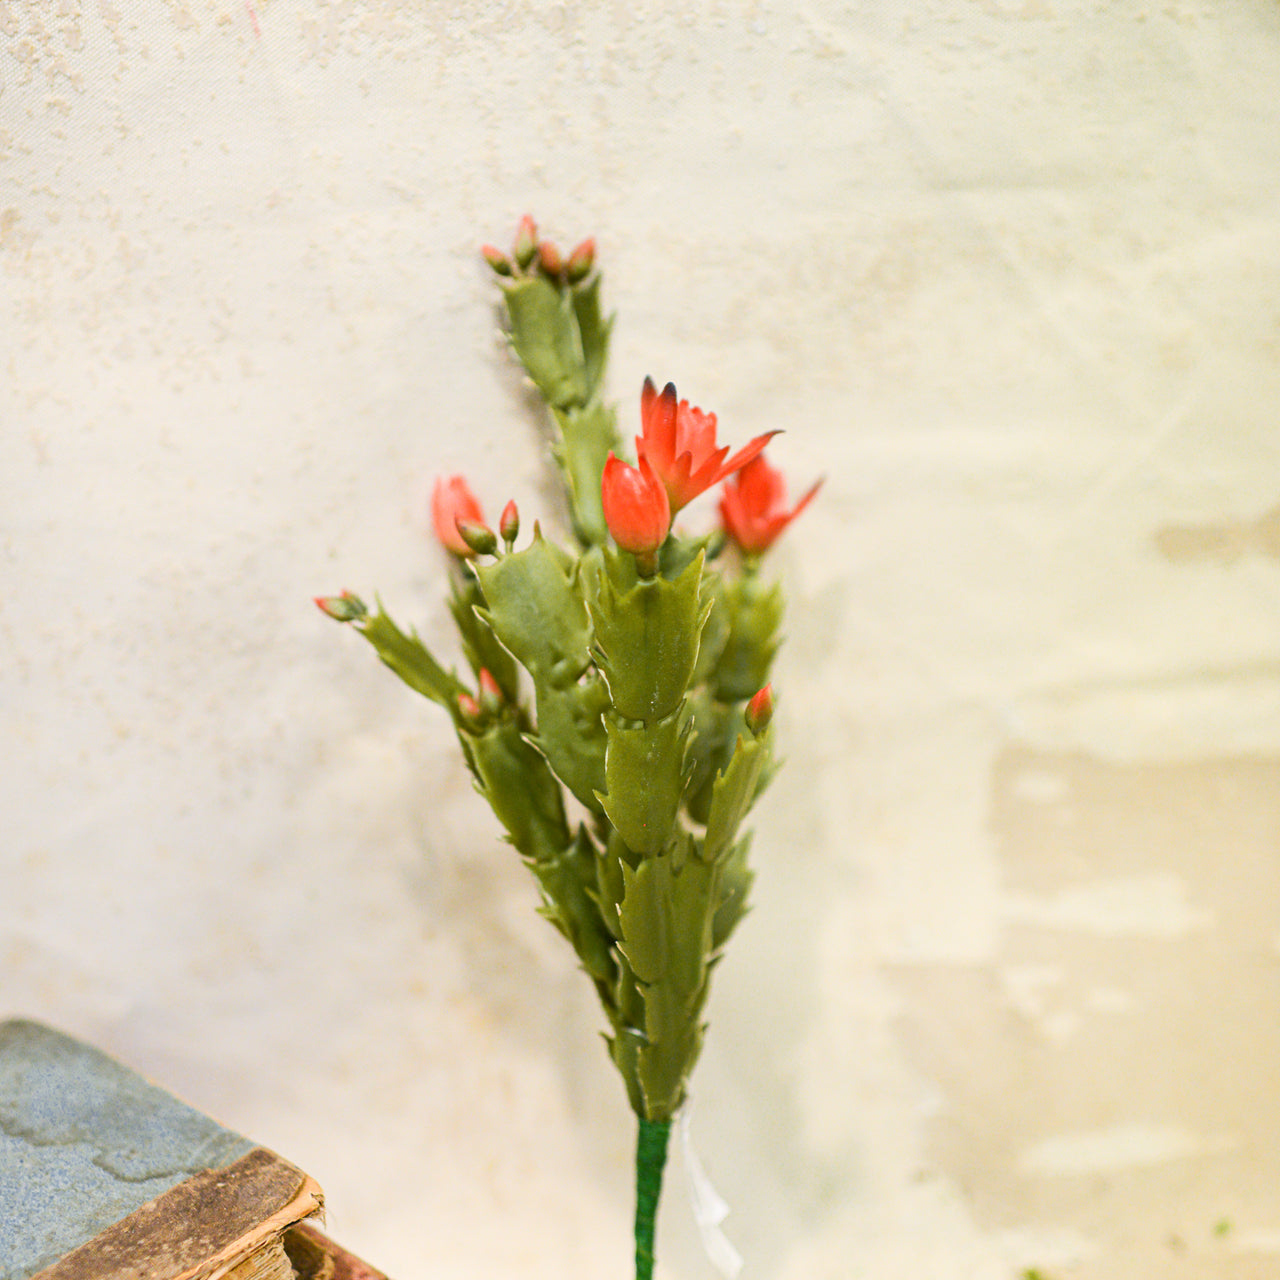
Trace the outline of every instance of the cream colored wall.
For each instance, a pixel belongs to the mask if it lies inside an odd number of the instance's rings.
[[[631,1120],[598,1042],[593,1002],[455,759],[445,725],[309,604],[318,591],[376,589],[399,616],[447,646],[440,557],[424,535],[423,493],[436,472],[465,470],[493,514],[508,497],[555,520],[538,437],[500,344],[478,242],[506,239],[526,208],[563,244],[596,234],[617,319],[611,388],[629,421],[646,373],[717,411],[730,441],[785,426],[772,451],[799,486],[821,472],[827,487],[775,559],[792,592],[778,719],[788,766],[757,813],[757,904],[719,971],[694,1133],[755,1278],[1000,1280],[1034,1265],[1051,1277],[1262,1277],[1280,1265],[1280,1038],[1280,433],[1280,12],[1274,4],[1005,2],[621,4],[12,0],[0,5],[0,286],[3,308],[0,696],[6,727],[0,877],[0,1004],[82,1033],[309,1168],[328,1190],[334,1233],[400,1278],[626,1274]],[[665,1276],[707,1276],[676,1165],[660,1226]]]

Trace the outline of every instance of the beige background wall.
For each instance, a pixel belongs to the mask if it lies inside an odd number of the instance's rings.
[[[448,645],[441,558],[425,535],[423,499],[436,472],[465,470],[494,515],[508,497],[556,522],[539,439],[501,346],[478,243],[505,240],[526,208],[563,244],[597,235],[617,324],[611,387],[629,424],[646,373],[719,413],[728,440],[786,427],[772,451],[799,486],[825,473],[823,494],[775,557],[792,595],[778,719],[788,766],[758,813],[756,906],[719,974],[693,1132],[753,1278],[1007,1280],[1032,1265],[1054,1278],[1265,1277],[1280,1268],[1280,982],[1280,11],[1273,2],[948,0],[944,3],[469,4],[269,0],[11,0],[0,4],[0,399],[1,1013],[35,1014],[89,1037],[313,1171],[328,1191],[334,1232],[397,1277],[626,1275],[631,1119],[600,1047],[591,993],[533,907],[533,888],[468,786],[445,725],[309,604],[316,592],[375,589],[428,639]],[[660,1225],[666,1277],[708,1277],[676,1163]]]

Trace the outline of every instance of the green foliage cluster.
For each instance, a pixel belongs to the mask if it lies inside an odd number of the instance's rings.
[[[527,546],[456,561],[450,608],[472,679],[464,682],[384,612],[345,595],[335,615],[353,624],[397,676],[449,712],[474,782],[538,882],[543,913],[568,940],[594,985],[609,1024],[608,1049],[625,1083],[630,1104],[643,1122],[668,1122],[680,1108],[701,1045],[710,974],[746,908],[752,877],[743,820],[771,774],[768,723],[746,726],[743,707],[768,681],[782,614],[781,592],[758,581],[755,565],[712,563],[717,539],[669,537],[654,575],[640,575],[633,556],[610,545],[601,507],[601,472],[609,452],[619,447],[615,411],[600,400],[611,323],[601,316],[599,271],[574,279],[527,259],[500,272],[511,347],[546,403],[578,547],[568,552],[535,529]]]

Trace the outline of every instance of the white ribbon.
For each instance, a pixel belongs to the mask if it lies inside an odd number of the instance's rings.
[[[683,1163],[688,1181],[691,1206],[705,1252],[722,1276],[729,1280],[734,1280],[743,1266],[743,1258],[720,1228],[730,1211],[729,1207],[711,1184],[694,1149],[691,1134],[692,1100],[688,1097],[679,1114],[679,1128]]]

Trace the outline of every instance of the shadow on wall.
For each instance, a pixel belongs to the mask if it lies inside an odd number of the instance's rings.
[[[1257,552],[1275,560],[1280,560],[1280,504],[1255,519],[1167,526],[1157,531],[1155,538],[1156,548],[1173,563],[1197,560],[1213,560],[1223,563],[1233,563],[1248,552]]]
[[[1273,1193],[1280,1178],[1280,758],[1218,757],[1179,763],[1110,763],[1090,756],[1009,746],[993,770],[992,820],[1004,886],[1002,942],[992,964],[912,966],[894,972],[905,1010],[899,1029],[907,1054],[941,1092],[944,1105],[932,1128],[932,1156],[962,1190],[979,1220],[995,1228],[1044,1227],[1090,1242],[1095,1261],[1071,1275],[1110,1280],[1159,1255],[1170,1258],[1170,1276],[1244,1276],[1234,1267],[1269,1253],[1280,1268],[1280,1218]],[[1202,530],[1178,543],[1192,554],[1222,555],[1223,540],[1269,538],[1268,554],[1280,554],[1280,511],[1236,532]]]

